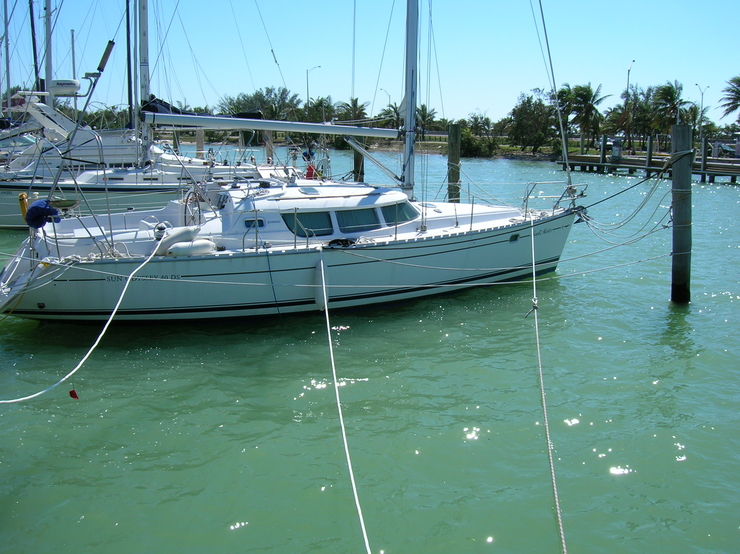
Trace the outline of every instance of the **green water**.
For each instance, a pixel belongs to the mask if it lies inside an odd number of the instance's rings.
[[[27,403],[0,406],[0,552],[55,553],[207,552],[344,553],[365,551],[341,439],[325,320],[318,314],[246,321],[187,324],[113,325],[73,382]],[[670,228],[630,245],[588,255],[610,246],[583,224],[575,225],[556,279],[538,281],[538,322],[556,475],[569,553],[740,552],[740,388],[738,384],[738,305],[740,301],[740,190],[731,184],[693,185],[694,239],[691,305],[681,307],[670,304]],[[373,553],[558,552],[560,548],[540,399],[535,331],[530,283],[488,287],[396,306],[329,314],[343,411],[359,498]],[[29,322],[10,317],[0,323],[0,396],[11,399],[44,389],[72,369],[96,339],[101,327]],[[553,165],[500,161],[470,162],[464,168],[498,192],[522,192],[496,183],[563,178]],[[642,187],[590,209],[601,222],[619,222],[645,196]],[[637,182],[638,178],[575,175],[590,182],[588,205]],[[670,199],[654,202],[638,220],[658,222]],[[0,251],[10,252],[24,234],[1,234]],[[640,230],[638,223],[609,237],[615,243]],[[443,171],[443,159],[432,158],[431,173]],[[80,400],[67,396],[74,387]]]

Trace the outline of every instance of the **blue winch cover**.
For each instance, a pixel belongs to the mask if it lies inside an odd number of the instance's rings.
[[[48,201],[42,199],[34,202],[30,205],[26,213],[25,219],[27,224],[31,227],[37,229],[42,227],[53,218],[56,223],[61,221],[58,210],[55,208],[51,207]]]

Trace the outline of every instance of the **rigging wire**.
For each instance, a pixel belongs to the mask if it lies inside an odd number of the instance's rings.
[[[350,102],[355,96],[355,78],[356,56],[356,33],[357,11],[357,4],[356,0],[353,0],[353,11],[352,44],[352,50],[351,54],[352,58],[351,69],[351,87]],[[309,100],[307,97],[307,101]]]
[[[345,454],[354,498],[367,554],[371,554],[371,550],[361,507],[350,454],[341,403],[337,373],[333,347],[326,283],[325,268],[323,256],[323,249],[319,250],[320,257],[321,283],[327,333],[329,349],[336,401]]]
[[[237,31],[237,36],[238,36],[245,62],[252,86],[252,88],[256,90],[257,87],[255,86],[248,58],[242,37],[242,34],[239,27],[239,20],[236,15],[233,5],[233,1],[229,0],[229,3],[233,18]]]
[[[567,554],[567,546],[566,542],[559,496],[558,492],[553,454],[553,446],[550,431],[547,407],[543,372],[541,347],[539,330],[538,311],[538,305],[536,281],[536,265],[535,246],[534,219],[531,219],[531,233],[532,269],[533,307],[527,315],[534,312],[534,325],[539,379],[540,395],[547,446],[548,458],[550,469],[552,487],[555,505],[555,509],[561,546],[563,554]]]
[[[10,42],[10,38],[8,35],[10,31],[9,29],[4,29],[4,33],[0,39],[0,47],[4,41],[8,41],[7,46],[8,58],[10,58],[10,46],[13,45],[13,54],[15,55],[16,50],[20,41],[16,39]],[[13,15],[18,4],[19,0],[15,0],[11,9],[10,14],[5,13],[4,15],[9,24],[13,19]],[[0,58],[4,61],[2,70],[5,74],[5,68],[9,67],[10,61],[5,59],[4,55],[6,50],[3,46]],[[0,94],[6,94],[11,88],[10,83],[6,82],[6,91],[0,91]],[[21,29],[26,25],[23,25],[18,28]],[[4,76],[9,78],[9,73]]]
[[[433,51],[436,70],[438,87],[439,87],[439,96],[441,111],[442,119],[446,118],[445,117],[445,113],[442,88],[442,82],[439,67],[439,57],[437,53],[436,37],[432,23],[431,16],[430,20],[431,46]],[[430,1],[430,14],[431,12],[431,0]]]
[[[154,74],[160,61],[162,58],[164,51],[164,46],[167,42],[167,38],[171,29],[175,16],[179,14],[178,9],[180,0],[178,0],[176,4],[171,17],[163,36],[160,40],[160,47],[156,58],[151,68],[151,73]],[[142,99],[143,101],[147,101],[149,99]]]
[[[553,101],[557,110],[559,126],[562,144],[562,154],[565,165],[567,185],[572,187],[572,182],[570,166],[568,162],[568,139],[563,121],[563,117],[557,93],[557,86],[554,73],[554,69],[544,13],[542,4],[542,0],[538,0],[540,9],[541,21],[547,54],[547,60],[550,62],[545,61],[545,55],[544,50],[542,53],[546,68],[546,72],[550,81]],[[532,3],[532,0],[530,0],[530,5],[535,23],[537,29],[537,22]],[[542,44],[539,34],[539,29],[536,30],[541,51],[542,51]]]
[[[390,35],[391,25],[393,17],[393,13],[395,5],[395,0],[394,0],[391,7],[390,14],[380,62],[380,66],[378,70],[378,75],[376,80],[376,84],[371,105],[370,113],[374,113],[374,107],[377,94],[384,61],[384,58],[387,51],[388,41]],[[391,105],[389,96],[389,107]],[[381,118],[379,121],[383,121]]]
[[[274,61],[278,68],[283,85],[287,91],[287,86],[281,70],[280,65],[278,61],[268,32],[258,4],[257,0],[254,0],[261,22],[267,38]]]
[[[190,41],[189,35],[186,31],[185,25],[183,21],[180,13],[178,13],[178,18],[183,31],[183,36],[187,44],[193,64],[198,69],[195,73],[199,89],[205,101],[206,97],[202,81],[202,76],[204,77],[211,89],[216,95],[218,98],[219,93],[207,77],[207,73],[200,64],[195,51]]]

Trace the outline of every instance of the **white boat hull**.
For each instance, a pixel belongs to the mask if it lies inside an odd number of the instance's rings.
[[[265,249],[180,258],[155,257],[133,278],[116,315],[116,320],[155,320],[225,318],[239,318],[260,315],[315,311],[324,308],[323,294],[325,289],[330,310],[400,301],[457,290],[485,283],[531,278],[532,274],[531,233],[534,228],[537,273],[541,274],[555,269],[575,216],[575,212],[565,212],[557,217],[536,221],[533,229],[528,221],[501,229],[460,232],[446,236],[332,247],[305,246],[294,249]],[[144,259],[80,261],[62,269],[53,265],[38,267],[32,278],[34,284],[6,304],[3,310],[17,316],[34,319],[77,320],[103,320],[108,319],[123,290],[127,278]],[[21,291],[22,283],[7,283],[7,268],[5,283]]]

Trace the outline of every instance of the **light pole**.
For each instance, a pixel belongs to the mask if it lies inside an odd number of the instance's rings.
[[[626,145],[631,151],[632,147],[631,130],[631,114],[630,105],[631,105],[629,101],[630,97],[630,91],[629,87],[630,79],[630,73],[635,60],[633,59],[627,71],[627,84],[625,98],[625,116],[627,119],[626,128],[627,140],[628,144]]]
[[[391,104],[391,97],[390,93],[388,93],[385,89],[381,88],[380,89],[380,90],[386,93],[388,97],[388,106],[392,105]]]
[[[307,92],[306,103],[306,107],[308,107],[310,102],[309,89],[309,72],[313,70],[322,67],[320,66],[316,66],[314,67],[306,70],[306,84]]]
[[[709,88],[708,84],[703,90],[696,82],[695,84],[700,91],[701,95],[701,102],[699,118],[700,142],[701,147],[703,150],[703,125],[702,127],[703,121],[703,106],[704,92]],[[705,153],[703,151],[701,156],[703,157]]]

